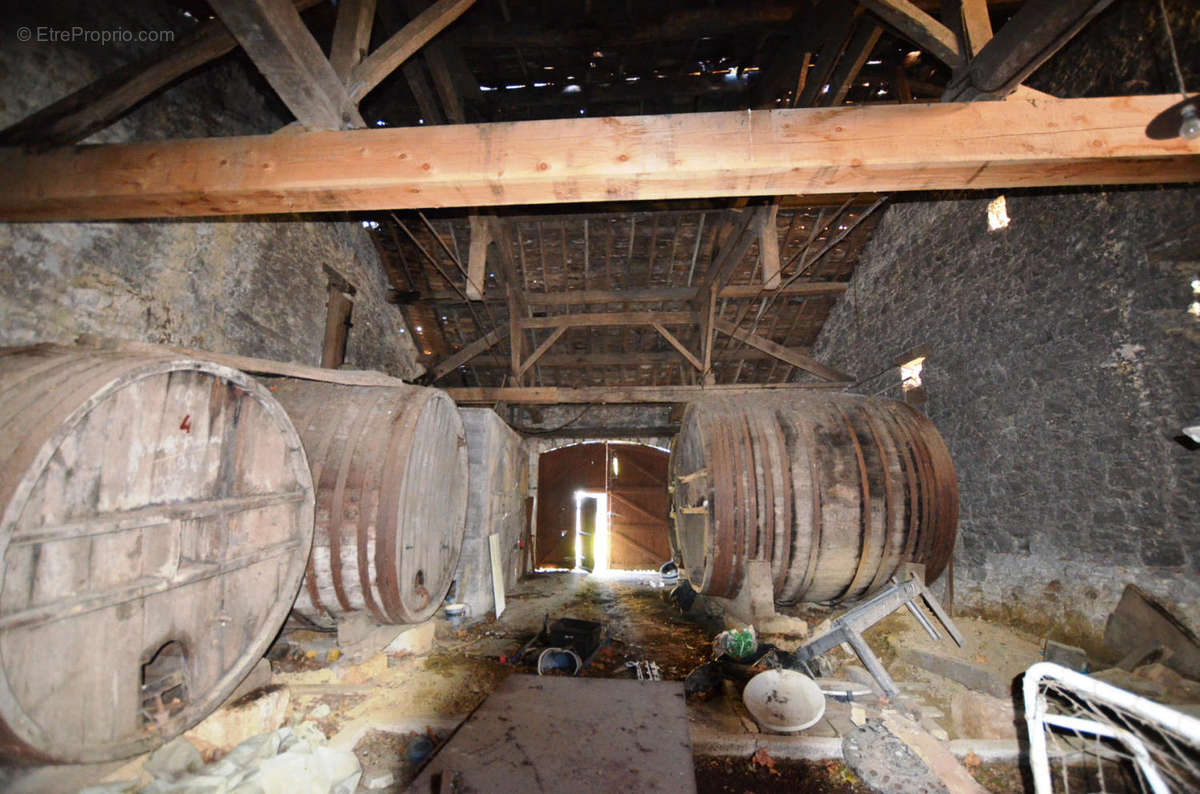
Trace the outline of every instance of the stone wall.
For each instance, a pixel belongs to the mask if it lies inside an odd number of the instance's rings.
[[[932,348],[923,373],[930,400],[924,408],[947,440],[957,468],[961,491],[960,536],[955,559],[957,603],[1097,648],[1105,619],[1126,583],[1137,582],[1172,606],[1192,626],[1200,629],[1200,534],[1200,451],[1179,441],[1181,425],[1200,415],[1200,318],[1187,310],[1200,296],[1191,285],[1200,275],[1200,187],[1011,191],[1006,196],[1010,226],[989,232],[985,207],[997,193],[895,198],[866,249],[850,290],[840,299],[815,346],[817,357],[871,379],[861,390],[899,395],[899,374],[891,366],[895,357],[924,343]],[[1109,7],[1027,82],[1059,97],[1175,92],[1157,0],[1124,0]],[[1200,8],[1188,0],[1166,1],[1188,84],[1200,80]]]
[[[472,616],[481,617],[493,611],[495,605],[489,543],[489,535],[500,534],[506,591],[515,586],[520,575],[524,550],[522,544],[526,520],[525,498],[529,490],[527,455],[521,437],[509,428],[493,410],[485,408],[461,408],[460,413],[467,436],[469,468],[469,497],[463,549],[456,575],[455,600],[470,606]]]
[[[302,220],[295,216],[103,223],[0,224],[0,345],[47,341],[70,342],[81,332],[314,364],[320,363],[328,280],[324,267],[333,269],[357,288],[347,351],[347,366],[380,369],[410,379],[422,372],[398,308],[383,301],[387,286],[377,253],[362,224],[343,216],[335,220]],[[168,30],[181,35],[198,23],[165,4],[134,2],[67,10],[53,3],[10,9],[0,27],[0,126],[6,126],[146,52],[154,45],[17,41],[17,29],[126,29],[134,32]],[[245,59],[235,54],[192,74],[89,141],[107,142],[272,132],[291,119]]]
[[[1040,624],[1054,623],[1074,635],[1097,634],[1125,583],[1135,581],[1175,604],[1195,625],[1200,624],[1200,539],[1195,530],[1200,508],[1200,452],[1177,441],[1181,426],[1200,412],[1200,318],[1190,313],[1193,279],[1200,277],[1200,188],[1008,194],[1009,227],[989,232],[986,220],[987,197],[896,203],[883,218],[856,273],[854,286],[839,302],[816,344],[816,357],[864,377],[887,368],[896,356],[921,344],[931,347],[923,378],[930,397],[925,408],[951,448],[961,485],[961,515],[955,588],[960,602]],[[893,370],[865,385],[868,392],[898,387],[899,375]]]

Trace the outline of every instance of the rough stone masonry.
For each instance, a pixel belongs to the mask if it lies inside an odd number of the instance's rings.
[[[1200,451],[1179,438],[1182,425],[1200,414],[1200,317],[1189,312],[1200,271],[1200,187],[1006,192],[1008,227],[989,231],[986,207],[997,193],[893,198],[862,258],[849,291],[837,304],[814,349],[817,358],[865,377],[890,367],[895,357],[922,344],[931,347],[923,375],[930,397],[925,409],[949,444],[961,482],[961,518],[955,577],[958,602],[1095,646],[1125,583],[1135,581],[1173,607],[1192,627],[1200,625]],[[1062,96],[1169,91],[1175,86],[1163,55],[1157,2],[1117,3],[1031,80],[1032,86]],[[1177,41],[1195,48],[1200,12],[1181,3],[1170,3]],[[895,371],[864,385],[864,391],[900,390]]]

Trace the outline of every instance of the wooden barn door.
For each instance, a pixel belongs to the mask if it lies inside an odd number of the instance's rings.
[[[604,491],[605,482],[606,445],[602,443],[588,443],[564,447],[544,453],[539,457],[537,511],[536,566],[572,568],[575,562],[576,505],[574,495],[577,490]]]
[[[671,557],[668,532],[667,452],[650,447],[633,444],[609,444],[608,449],[608,462],[607,466],[611,540],[610,567],[616,569],[656,569]]]

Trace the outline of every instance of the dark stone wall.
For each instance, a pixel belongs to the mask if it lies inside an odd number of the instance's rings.
[[[0,344],[71,340],[82,332],[314,364],[320,363],[328,279],[323,268],[333,268],[357,288],[347,352],[347,366],[380,369],[408,379],[422,372],[398,308],[384,302],[387,285],[375,248],[360,223],[343,216],[336,219],[275,217],[105,223],[0,224]],[[144,1],[118,4],[23,4],[0,19],[0,126],[7,126],[153,48],[148,44],[18,41],[19,28],[71,29],[186,32],[198,23],[165,3]],[[185,78],[159,96],[147,100],[120,122],[88,140],[98,142],[270,133],[291,119],[244,57],[233,54]]]
[[[961,487],[960,535],[956,555],[956,594],[960,604],[1094,647],[1125,583],[1137,582],[1168,602],[1195,627],[1200,625],[1200,452],[1178,441],[1183,424],[1200,416],[1200,316],[1189,313],[1200,272],[1200,186],[1020,191],[1006,194],[1010,226],[989,232],[985,208],[996,193],[896,197],[882,219],[845,296],[840,299],[815,346],[816,356],[864,377],[883,371],[862,390],[901,396],[894,357],[925,343],[931,347],[924,378],[930,397],[925,409],[951,447]],[[1064,98],[1177,91],[1157,0],[1122,0],[1113,4],[1031,77],[1028,85]],[[1167,7],[1188,84],[1195,90],[1200,73],[1200,7],[1190,0],[1168,0]]]
[[[1195,618],[1200,617],[1200,531],[1200,452],[1177,441],[1182,425],[1200,414],[1200,318],[1189,313],[1195,279],[1200,277],[1200,188],[1008,194],[1009,227],[989,232],[986,217],[987,197],[898,202],[888,210],[869,244],[850,291],[841,299],[814,348],[819,358],[863,377],[887,369],[897,355],[925,343],[932,349],[925,364],[926,410],[951,448],[961,486],[961,515],[955,586],[962,599],[978,608],[1009,611],[1028,622],[1067,625],[1076,633],[1098,632],[1126,581],[1142,582]],[[898,396],[899,375],[891,369],[863,389]]]

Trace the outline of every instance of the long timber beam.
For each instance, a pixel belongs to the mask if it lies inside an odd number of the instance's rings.
[[[1200,181],[1200,141],[1153,140],[1144,133],[1147,123],[1178,100],[1171,95],[1072,99],[1014,98],[1001,102],[877,105],[404,128],[299,132],[295,134],[87,146],[46,153],[0,152],[0,220],[15,221],[174,217],[764,195],[1180,182]]]

